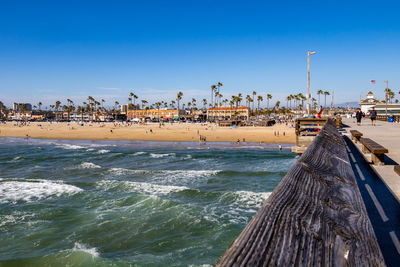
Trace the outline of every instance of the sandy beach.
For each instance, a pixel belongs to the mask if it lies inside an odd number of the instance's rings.
[[[239,127],[235,128],[225,127],[220,127],[215,124],[175,123],[174,124],[166,123],[162,127],[157,123],[149,123],[144,125],[138,124],[116,123],[86,123],[82,126],[76,122],[31,122],[26,125],[21,126],[15,122],[0,123],[0,137],[21,137],[25,138],[28,134],[29,138],[50,139],[83,140],[126,140],[149,141],[172,141],[176,142],[199,141],[199,135],[206,137],[206,142],[236,142],[239,140],[242,142],[275,143],[289,144],[295,143],[295,132],[292,126],[284,124],[276,124],[270,127]]]

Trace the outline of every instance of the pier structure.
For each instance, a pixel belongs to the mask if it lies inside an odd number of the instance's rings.
[[[313,141],[316,136],[317,136],[319,132],[324,126],[329,118],[327,116],[322,118],[299,118],[295,120],[296,145],[292,147],[292,152],[295,153],[302,154]],[[336,127],[339,128],[341,127],[342,121],[340,117],[333,117],[330,119],[334,119]]]
[[[221,266],[385,266],[385,262],[356,180],[352,163],[349,159],[349,149],[345,140],[337,130],[334,120],[329,119],[316,136],[308,147],[242,232],[221,257],[216,265]]]
[[[400,124],[395,122],[379,121],[376,122],[376,126],[372,126],[371,121],[367,118],[362,121],[361,126],[358,126],[355,120],[351,118],[349,119],[343,119],[343,123],[346,125],[345,129],[350,137],[352,131],[357,131],[361,133],[363,138],[367,138],[376,142],[388,149],[388,153],[385,154],[384,159],[384,164],[379,165],[375,164],[371,164],[371,166],[377,174],[386,184],[398,199],[400,199],[400,177],[398,173],[396,173],[395,168],[400,162]],[[372,155],[369,153],[362,153],[362,145],[358,141],[355,145],[368,162],[372,162]]]

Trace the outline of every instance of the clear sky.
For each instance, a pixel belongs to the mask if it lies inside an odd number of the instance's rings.
[[[90,95],[98,99],[103,98],[110,104],[117,100],[121,103],[126,102],[131,89],[141,98],[151,102],[174,99],[178,91],[183,91],[185,103],[193,97],[210,99],[210,84],[220,81],[225,85],[221,88],[224,98],[238,93],[249,94],[254,90],[259,94],[272,93],[274,102],[279,99],[284,104],[287,95],[301,92],[306,96],[307,84],[307,51],[316,51],[316,55],[311,56],[311,93],[316,97],[316,90],[335,91],[335,103],[359,101],[360,93],[364,95],[371,89],[379,96],[383,98],[384,80],[389,80],[389,87],[398,93],[400,86],[400,4],[395,1],[229,1],[194,0],[178,1],[171,0],[155,1],[9,1],[0,2],[0,100],[9,105],[14,101],[36,103],[41,100],[45,105],[53,104],[57,100],[64,102],[68,97],[78,105]],[[373,87],[369,81],[373,79],[378,82]]]

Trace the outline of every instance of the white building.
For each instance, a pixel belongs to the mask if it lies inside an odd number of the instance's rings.
[[[370,109],[371,111],[371,108],[376,106],[378,104],[382,103],[381,101],[375,98],[373,92],[369,91],[371,92],[368,92],[367,97],[366,99],[360,100],[359,104],[362,112],[364,112],[366,115]]]

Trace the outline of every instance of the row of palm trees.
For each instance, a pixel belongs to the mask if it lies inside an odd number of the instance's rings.
[[[251,111],[259,113],[260,109],[260,106],[264,99],[262,95],[257,95],[257,91],[253,91],[251,95],[247,94],[245,99],[241,93],[231,96],[230,100],[226,99],[222,99],[222,95],[220,89],[223,84],[219,82],[215,85],[211,85],[213,97],[208,104],[207,99],[202,99],[202,106],[204,110],[207,107],[219,107],[224,106],[237,107],[241,105],[243,100],[246,99],[246,105]],[[75,106],[74,102],[70,99],[66,99],[67,103],[63,105],[60,101],[56,101],[54,105],[50,105],[50,108],[57,112],[61,110],[67,112],[69,120],[70,113],[76,111],[82,114],[85,113],[89,113],[91,118],[95,118],[101,113],[110,113],[114,114],[119,112],[119,102],[115,100],[113,107],[107,110],[104,106],[105,101],[103,98],[99,101],[92,96],[88,96],[87,101],[82,102],[82,105]],[[144,99],[141,99],[142,109],[146,109],[175,108],[176,103],[178,109],[181,109],[181,102],[184,94],[180,91],[177,94],[176,99],[169,102],[165,101],[156,102],[153,104],[148,105],[148,101]],[[290,95],[286,98],[287,102],[286,108],[291,109],[292,107],[292,99],[294,102],[294,107],[302,109],[306,98],[302,93],[294,95]],[[136,105],[136,101],[139,97],[131,91],[128,98],[128,109],[135,109],[140,107]],[[182,109],[198,110],[197,99],[193,98],[187,104],[183,103],[182,105]],[[265,97],[267,104],[267,110],[269,110],[270,100],[273,98],[271,94],[267,93]],[[325,95],[325,107],[326,105],[326,96],[330,94],[329,92],[320,90],[316,93],[320,96],[321,94]],[[273,109],[277,109],[281,105],[279,100],[273,107]],[[316,106],[316,98],[311,98],[313,105]],[[40,102],[36,105],[41,109],[42,103]],[[255,103],[257,100],[257,108],[255,108]]]
[[[387,102],[391,104],[393,103],[393,99],[395,98],[395,92],[393,92],[390,88],[386,88],[385,91],[385,101],[383,102]],[[395,99],[395,103],[399,103],[399,100],[397,99]],[[400,90],[399,93],[400,95]]]

